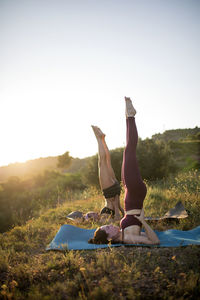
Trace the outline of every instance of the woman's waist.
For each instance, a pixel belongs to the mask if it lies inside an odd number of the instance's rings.
[[[123,230],[124,229],[130,226],[136,225],[140,227],[142,227],[142,223],[132,214],[127,214],[127,211],[126,214],[122,220],[121,219],[120,226]],[[139,217],[140,213],[134,215],[138,215]]]
[[[133,209],[125,211],[125,215],[140,215],[142,210],[142,208],[140,209]]]
[[[128,236],[129,235],[140,235],[141,229],[141,227],[137,225],[132,225],[130,226],[129,226],[123,229],[124,233],[124,235]]]

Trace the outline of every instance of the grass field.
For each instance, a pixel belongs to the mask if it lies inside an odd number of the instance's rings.
[[[74,224],[65,218],[70,211],[79,210],[86,212],[91,210],[99,211],[103,204],[103,197],[95,190],[90,189],[82,194],[73,198],[71,194],[64,204],[53,209],[42,211],[39,218],[29,220],[24,226],[15,227],[10,231],[0,235],[0,299],[57,299],[162,299],[200,299],[200,246],[191,246],[175,248],[123,247],[85,251],[46,252],[44,247],[51,241],[62,224]],[[189,217],[178,222],[156,221],[152,224],[153,229],[162,230],[172,228],[187,230],[200,225],[200,175],[197,171],[179,174],[177,177],[149,184],[147,197],[145,201],[145,214],[149,216],[161,216],[171,208],[180,200],[189,212]],[[78,226],[85,228],[95,228],[101,224],[81,221]]]

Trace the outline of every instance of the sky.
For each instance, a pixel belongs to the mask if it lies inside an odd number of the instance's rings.
[[[0,145],[0,166],[42,157],[61,155],[67,151],[74,157],[83,158],[97,154],[97,143],[91,128],[91,124],[99,126],[106,135],[106,139],[109,149],[125,146],[125,113],[124,96],[131,97],[137,111],[136,120],[139,136],[143,139],[166,130],[182,128],[193,128],[200,125],[200,10],[200,1],[196,0],[6,0],[0,0],[0,126],[1,130]]]

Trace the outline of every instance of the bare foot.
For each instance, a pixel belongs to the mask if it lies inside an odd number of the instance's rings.
[[[131,99],[129,97],[125,97],[126,107],[126,117],[134,117],[136,113],[136,111],[134,107],[133,106]]]
[[[105,138],[105,134],[103,133],[99,127],[93,125],[91,126],[93,130],[96,137],[99,138]]]

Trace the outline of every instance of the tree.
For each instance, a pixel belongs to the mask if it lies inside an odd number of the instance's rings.
[[[100,187],[99,183],[98,168],[98,156],[97,154],[88,159],[88,163],[87,164],[83,169],[83,179],[86,184],[95,186],[98,188]],[[121,181],[121,167],[123,155],[123,148],[117,148],[115,149],[110,151],[111,161],[114,172],[117,179],[117,180]]]
[[[166,142],[150,139],[141,140],[140,138],[137,147],[137,158],[139,166],[140,171],[143,179],[152,180],[161,179],[176,171],[177,167],[174,161],[171,149],[169,145]],[[99,188],[98,167],[98,156],[96,155],[89,158],[87,165],[83,169],[83,179],[86,185],[93,185]],[[112,166],[114,170],[117,179],[121,182],[121,170],[123,155],[123,148],[117,148],[110,151]]]
[[[99,188],[99,184],[98,169],[98,156],[96,153],[96,155],[91,157],[88,159],[88,163],[86,165],[83,169],[82,172],[83,180],[85,184],[95,186]]]
[[[118,181],[121,181],[121,169],[123,157],[123,154],[124,148],[117,148],[115,149],[110,151],[112,167],[114,171],[116,177]]]
[[[138,146],[137,149],[137,157],[142,177],[145,179],[150,180],[160,179],[167,176],[171,173],[175,172],[176,170],[176,166],[174,161],[173,158],[171,150],[168,144],[162,141],[156,141],[152,139],[148,139],[143,140],[139,140]]]
[[[62,155],[58,156],[58,160],[57,167],[62,169],[67,168],[70,166],[73,158],[70,156],[68,151],[66,152]]]

